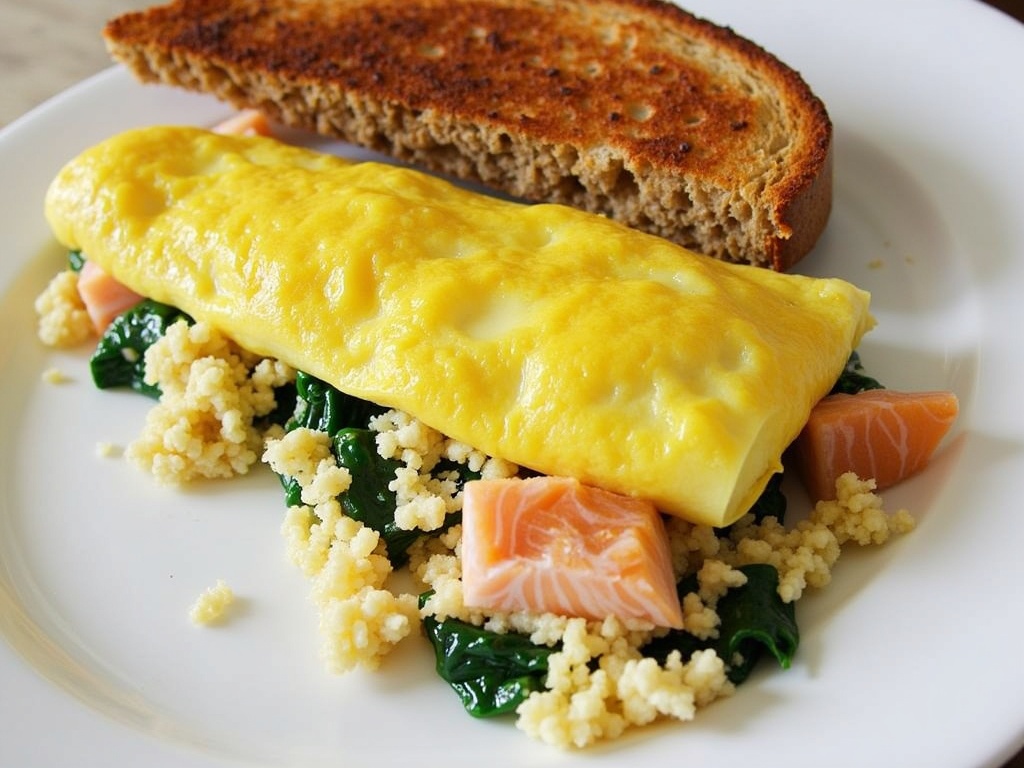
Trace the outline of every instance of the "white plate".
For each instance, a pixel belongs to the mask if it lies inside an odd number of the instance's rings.
[[[97,441],[125,444],[137,433],[148,402],[136,396],[96,392],[88,382],[85,355],[44,352],[34,341],[32,300],[63,259],[42,219],[41,198],[51,176],[78,150],[124,127],[161,122],[211,123],[229,112],[211,100],[133,83],[115,69],[68,92],[0,133],[0,302],[3,397],[0,403],[0,736],[0,764],[177,766],[389,764],[403,758],[448,765],[600,765],[621,763],[734,766],[738,764],[994,766],[1024,741],[1024,666],[1016,649],[1024,630],[1017,588],[1024,583],[1024,522],[1018,488],[1024,474],[1020,290],[1024,283],[1024,98],[1024,27],[967,0],[839,3],[737,0],[694,0],[689,7],[752,38],[800,70],[828,104],[836,126],[836,205],[828,231],[802,269],[844,276],[873,291],[879,326],[861,348],[867,366],[896,388],[951,388],[961,396],[963,411],[956,433],[927,472],[886,495],[890,506],[907,505],[920,520],[918,531],[880,550],[844,554],[831,587],[800,602],[803,641],[794,669],[760,672],[732,698],[713,705],[693,723],[642,730],[610,746],[578,754],[560,753],[530,741],[507,722],[475,722],[433,673],[426,644],[409,641],[382,673],[329,677],[317,661],[315,621],[303,577],[285,561],[278,529],[284,501],[270,473],[181,492],[158,487],[125,462],[95,456]],[[221,577],[242,597],[241,610],[226,627],[199,630],[186,619],[191,600]],[[61,387],[41,383],[41,371],[57,365],[74,379]]]

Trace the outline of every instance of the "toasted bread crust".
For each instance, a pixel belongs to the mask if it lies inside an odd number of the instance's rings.
[[[436,171],[478,181],[517,197],[566,203],[610,216],[720,258],[788,268],[812,247],[826,223],[831,202],[831,126],[826,110],[799,75],[752,42],[660,0],[179,0],[169,5],[117,17],[104,30],[110,52],[140,77],[211,93],[237,106],[259,108],[277,120],[366,146]]]

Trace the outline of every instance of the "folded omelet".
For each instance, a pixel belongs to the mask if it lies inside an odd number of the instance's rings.
[[[356,163],[261,137],[225,136],[183,126],[131,130],[89,149],[62,169],[47,192],[46,215],[60,243],[79,250],[130,288],[212,324],[253,352],[281,359],[353,395],[407,411],[442,432],[492,454],[547,474],[571,476],[591,485],[652,500],[665,512],[716,526],[732,523],[756,500],[815,403],[829,390],[871,322],[868,294],[845,281],[789,275],[716,261],[597,216],[554,205],[524,205],[479,195],[420,172],[376,163]]]

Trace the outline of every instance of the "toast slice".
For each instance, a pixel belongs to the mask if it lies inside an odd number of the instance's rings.
[[[562,203],[599,213],[721,259],[786,270],[810,250],[826,225],[831,205],[832,127],[825,107],[798,73],[738,34],[659,0],[176,0],[166,5],[123,15],[108,22],[103,33],[111,55],[141,79],[212,94],[240,108],[256,108],[279,122],[347,140],[438,173],[474,181],[523,200]]]

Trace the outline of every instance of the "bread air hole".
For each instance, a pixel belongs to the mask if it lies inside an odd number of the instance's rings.
[[[691,210],[694,204],[693,200],[684,188],[677,188],[670,191],[668,197],[668,203],[663,207],[667,210],[677,212],[681,215]]]
[[[445,48],[441,45],[430,43],[421,43],[417,48],[418,53],[425,58],[436,59],[442,58],[445,54]]]
[[[651,118],[654,113],[654,109],[650,104],[636,103],[631,103],[626,106],[626,111],[629,117],[639,122],[643,122]]]
[[[505,154],[510,152],[514,146],[511,138],[506,132],[500,132],[491,137],[490,145],[488,148],[492,154]]]
[[[639,194],[639,186],[633,173],[625,168],[621,168],[616,178],[614,186],[612,190],[611,197],[620,199],[633,197]]]
[[[588,196],[588,192],[586,188],[577,176],[573,175],[569,175],[562,178],[558,183],[557,195],[559,199],[568,202],[579,200],[585,200]]]
[[[729,221],[737,223],[735,227],[730,226],[731,229],[738,229],[742,227],[742,223],[753,221],[753,211],[751,205],[745,201],[740,201],[730,205],[730,212]]]

